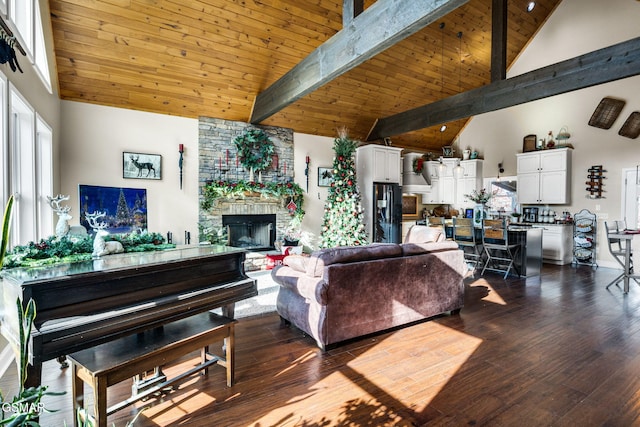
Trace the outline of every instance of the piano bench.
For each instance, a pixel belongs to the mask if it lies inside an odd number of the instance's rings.
[[[78,413],[90,418],[84,407],[84,382],[93,389],[94,403],[94,425],[100,427],[107,426],[107,416],[138,401],[151,396],[178,381],[191,376],[197,372],[202,371],[207,375],[209,366],[216,364],[226,367],[227,386],[232,387],[234,380],[234,328],[235,320],[209,312],[205,312],[136,334],[124,337],[84,350],[68,355],[72,365],[72,388],[74,416],[74,426],[78,426]],[[162,375],[161,380],[140,392],[134,388],[131,397],[107,408],[107,388],[122,381],[152,370],[159,371],[159,367],[197,350],[201,350],[202,362],[186,372],[168,380]],[[209,353],[209,344],[224,340],[224,358]]]

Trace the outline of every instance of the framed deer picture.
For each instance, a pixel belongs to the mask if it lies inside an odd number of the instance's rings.
[[[149,179],[160,180],[162,177],[162,156],[155,154],[148,154],[129,152],[123,152],[123,178],[144,179]]]

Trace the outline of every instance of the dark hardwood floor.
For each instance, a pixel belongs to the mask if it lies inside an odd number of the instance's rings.
[[[615,287],[605,290],[605,285],[619,273],[612,269],[545,265],[541,277],[506,279],[495,273],[468,279],[465,306],[459,316],[443,316],[405,328],[352,342],[323,354],[310,339],[297,330],[280,324],[277,314],[241,319],[236,327],[237,349],[236,385],[226,388],[224,368],[212,368],[208,377],[196,377],[165,396],[124,410],[109,418],[109,426],[123,427],[145,404],[149,406],[136,421],[135,426],[423,426],[466,426],[625,426],[640,425],[640,287],[633,283],[628,296]],[[60,411],[40,417],[44,426],[72,425],[69,370],[61,371],[53,361],[45,365],[45,381],[52,391],[67,390],[67,395],[46,399],[46,407]],[[110,389],[110,399],[123,398],[131,389],[127,382]],[[197,353],[166,369],[170,373],[194,364]]]

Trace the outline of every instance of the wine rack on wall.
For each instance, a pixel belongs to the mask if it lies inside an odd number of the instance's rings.
[[[607,177],[603,176],[606,170],[604,170],[602,165],[592,165],[588,170],[588,176],[587,174],[588,181],[586,181],[587,186],[586,190],[588,193],[587,197],[593,199],[597,199],[604,198],[602,193],[604,192],[603,185],[604,185],[603,180]]]

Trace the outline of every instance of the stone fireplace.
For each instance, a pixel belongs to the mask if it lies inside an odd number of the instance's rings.
[[[230,225],[228,234],[232,241],[231,245],[245,248],[256,251],[273,250],[275,241],[281,240],[281,230],[287,228],[291,218],[283,200],[257,195],[247,195],[246,197],[231,199],[219,199],[209,211],[199,210],[199,221],[203,224],[210,224],[215,230],[227,225],[225,218],[229,216],[245,216],[252,225],[242,229],[243,234],[236,238],[236,232],[240,233],[241,225]],[[199,176],[200,195],[203,187],[209,181],[222,181],[231,183],[250,180],[250,172],[242,167],[237,158],[237,150],[233,140],[252,125],[245,122],[232,121],[205,117],[199,117]],[[276,166],[254,176],[255,181],[285,183],[293,180],[293,133],[292,129],[263,126],[260,127],[273,143],[277,157]],[[268,242],[266,239],[267,229],[257,225],[256,216],[271,216]]]

